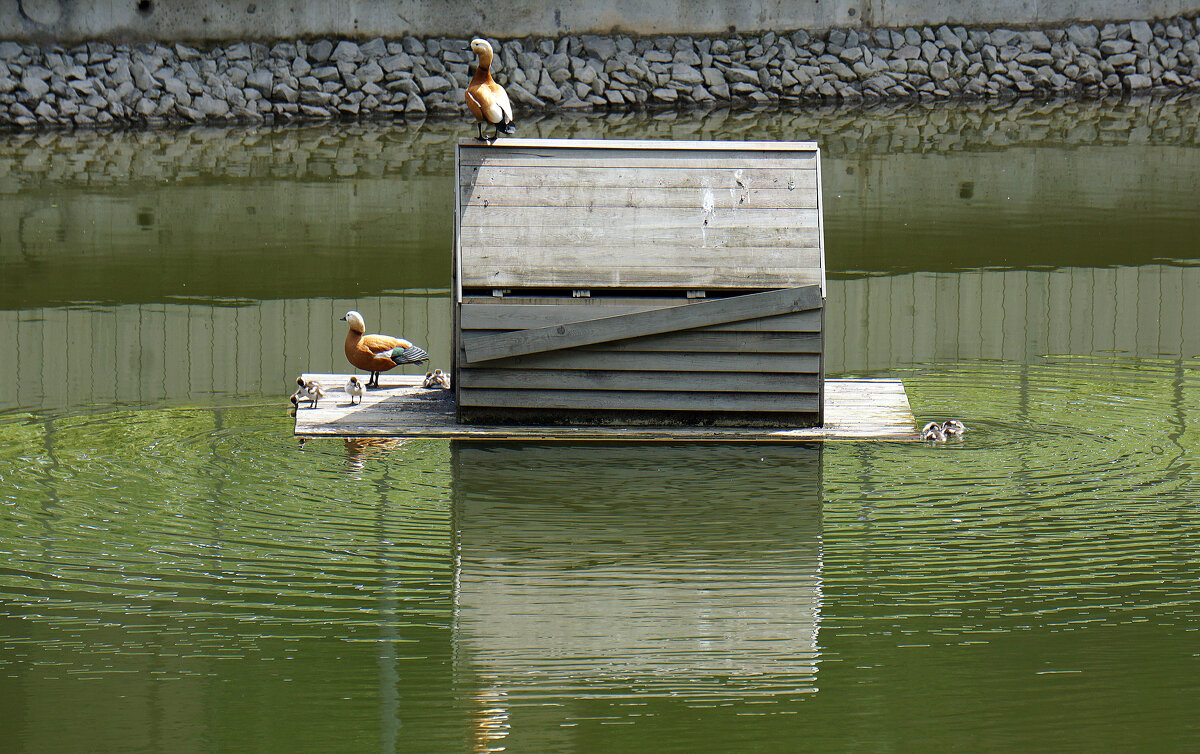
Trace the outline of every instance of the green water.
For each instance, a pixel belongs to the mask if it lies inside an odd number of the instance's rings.
[[[414,338],[442,365],[448,362],[453,139],[467,133],[459,121],[281,130],[0,135],[0,751],[623,751],[1194,750],[1200,746],[1200,598],[1195,590],[1200,529],[1200,100],[981,108],[552,118],[525,125],[523,136],[814,139],[822,144],[829,277],[828,372],[903,378],[918,419],[960,417],[972,428],[960,444],[846,443],[821,446],[471,446],[421,440],[380,445],[294,440],[284,398],[297,372],[341,369],[341,313],[355,307],[377,328]]]

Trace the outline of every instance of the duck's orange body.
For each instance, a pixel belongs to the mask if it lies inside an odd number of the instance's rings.
[[[365,387],[370,388],[379,387],[379,374],[402,364],[428,361],[427,353],[406,339],[376,334],[365,335],[365,323],[360,313],[351,310],[342,319],[348,322],[349,328],[345,342],[345,353],[348,360],[354,367],[370,372],[371,376]]]
[[[391,352],[395,348],[412,348],[412,343],[404,339],[376,334],[367,335],[350,329],[345,340],[345,351],[348,361],[357,368],[371,372],[380,372],[390,370],[396,366],[393,360],[376,354]]]
[[[505,89],[493,80],[490,70],[493,59],[493,52],[489,43],[481,39],[474,39],[469,48],[479,56],[479,63],[474,75],[466,90],[465,99],[469,109],[476,118],[480,131],[480,138],[484,139],[482,130],[483,124],[487,123],[496,127],[497,134],[501,132],[508,134],[514,133],[512,105]]]

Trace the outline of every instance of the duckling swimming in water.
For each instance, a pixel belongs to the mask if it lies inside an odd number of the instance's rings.
[[[942,429],[943,432],[946,437],[956,436],[960,436],[967,431],[966,425],[955,419],[951,419],[944,422]]]
[[[515,131],[511,102],[504,88],[493,80],[490,71],[494,56],[491,45],[483,38],[474,38],[467,49],[478,55],[478,65],[471,81],[466,89],[465,98],[468,107],[477,120],[480,141],[488,141],[483,134],[483,126],[485,122],[495,126],[496,130],[492,141],[501,133],[512,135]]]
[[[290,399],[294,407],[298,408],[298,404],[303,401],[307,401],[310,405],[310,408],[316,408],[319,399],[325,395],[323,388],[320,382],[314,379],[306,381],[301,376],[297,378],[298,388]]]
[[[945,442],[946,436],[941,425],[936,422],[929,422],[923,427],[921,436],[923,440],[938,442]]]
[[[345,391],[350,399],[350,405],[355,405],[357,399],[360,404],[364,393],[364,387],[358,380],[356,376],[351,376],[345,387]]]

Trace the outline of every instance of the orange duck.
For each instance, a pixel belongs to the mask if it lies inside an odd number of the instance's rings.
[[[485,122],[494,125],[496,129],[493,139],[501,133],[512,135],[515,131],[512,105],[504,88],[493,80],[490,71],[493,60],[493,51],[491,45],[484,39],[474,38],[468,48],[478,56],[478,66],[471,81],[466,89],[465,99],[468,107],[477,120],[480,141],[486,141],[482,127]]]
[[[366,384],[366,388],[379,388],[379,374],[401,364],[420,363],[429,360],[426,352],[409,341],[401,338],[375,334],[366,335],[364,318],[356,311],[349,311],[341,320],[348,322],[349,330],[345,343],[345,351],[348,361],[355,367],[371,373],[370,379]]]

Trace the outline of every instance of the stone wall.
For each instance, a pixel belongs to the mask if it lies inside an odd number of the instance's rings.
[[[1138,21],[1020,31],[942,26],[870,30],[834,29],[820,35],[805,31],[712,37],[565,36],[555,39],[492,40],[498,52],[494,72],[516,104],[518,128],[523,114],[554,109],[609,109],[750,104],[1013,99],[1019,97],[1093,97],[1158,90],[1200,90],[1200,18],[1178,18],[1153,23]],[[0,41],[0,122],[20,128],[119,124],[148,125],[410,117],[466,111],[461,98],[473,60],[463,39],[298,40],[270,45],[243,42],[203,49],[182,44],[88,42],[69,48]]]

